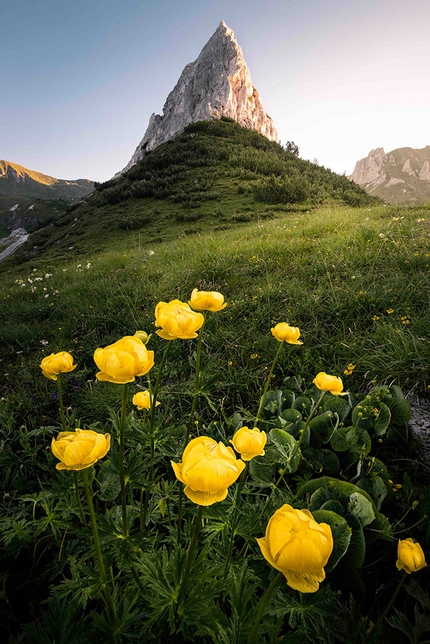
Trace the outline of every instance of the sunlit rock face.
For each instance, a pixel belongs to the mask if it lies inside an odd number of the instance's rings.
[[[233,119],[243,126],[257,131],[271,140],[278,140],[277,131],[270,116],[265,113],[259,93],[254,87],[240,47],[237,43],[232,30],[222,21],[195,61],[186,65],[176,85],[167,98],[161,115],[152,114],[145,134],[128,164],[120,174],[126,171],[141,159],[146,153],[175,136],[187,125],[197,121],[215,119],[225,116]]]
[[[430,145],[420,149],[415,149],[407,147],[396,149],[386,154],[383,148],[372,149],[366,158],[357,161],[354,172],[348,177],[364,188],[368,193],[378,196],[388,203],[409,204],[414,204],[418,205],[426,203],[430,200]]]

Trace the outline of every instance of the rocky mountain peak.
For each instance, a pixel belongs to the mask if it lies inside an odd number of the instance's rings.
[[[407,147],[396,149],[386,154],[383,148],[378,148],[370,151],[367,157],[357,161],[354,171],[349,178],[361,186],[369,193],[377,196],[390,203],[420,204],[429,202],[430,196],[430,146],[420,149],[415,149]]]
[[[271,140],[278,140],[277,131],[270,116],[265,113],[259,93],[252,84],[251,76],[233,32],[222,20],[218,27],[204,47],[196,60],[186,65],[176,85],[167,98],[161,115],[152,114],[145,134],[129,163],[120,174],[126,171],[136,163],[149,151],[172,138],[190,123],[202,120],[218,119],[225,116],[233,119],[243,126],[257,131]]]

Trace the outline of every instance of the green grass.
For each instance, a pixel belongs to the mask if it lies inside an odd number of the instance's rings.
[[[346,383],[355,390],[367,390],[375,384],[397,384],[407,392],[424,395],[428,392],[429,337],[429,293],[428,212],[420,209],[378,206],[364,209],[334,207],[294,213],[276,210],[274,219],[238,224],[226,230],[181,236],[169,241],[150,243],[138,231],[124,232],[122,243],[117,238],[114,249],[70,261],[38,260],[3,273],[1,296],[1,339],[4,395],[19,423],[41,424],[40,413],[34,410],[34,398],[22,395],[40,379],[38,365],[43,355],[62,350],[72,351],[80,367],[75,375],[81,389],[92,388],[95,367],[92,357],[94,350],[140,328],[154,333],[154,308],[158,301],[187,300],[193,288],[222,291],[229,305],[224,312],[209,320],[207,344],[217,354],[208,369],[225,382],[225,407],[232,411],[239,400],[245,406],[258,392],[272,358],[273,340],[269,328],[281,320],[300,327],[304,343],[299,361],[294,349],[282,361],[277,378],[297,372],[300,363],[301,376],[309,382],[321,370],[341,375],[349,362],[357,367]],[[192,370],[191,349],[186,343],[175,343],[175,351],[183,357],[185,366],[180,373],[171,374],[173,384],[185,383]],[[155,334],[150,343],[159,357],[163,343]]]
[[[84,609],[85,597],[98,595],[90,586],[90,532],[81,526],[70,472],[58,473],[48,446],[60,427],[55,383],[43,377],[39,365],[43,357],[57,351],[70,351],[79,367],[61,379],[69,425],[112,433],[112,452],[95,469],[94,487],[104,549],[118,583],[119,616],[124,611],[124,638],[152,630],[145,620],[154,620],[153,641],[171,641],[174,625],[177,641],[245,642],[257,610],[258,601],[269,584],[270,570],[258,552],[255,537],[262,535],[270,513],[288,501],[301,508],[305,502],[298,492],[306,481],[317,487],[322,463],[335,469],[341,483],[363,476],[365,489],[377,488],[380,467],[397,485],[394,493],[389,482],[383,510],[394,528],[394,541],[379,539],[366,530],[367,552],[362,574],[339,565],[319,593],[298,598],[282,587],[263,623],[267,633],[284,632],[297,610],[301,616],[293,627],[301,641],[316,641],[358,643],[364,632],[363,618],[376,619],[389,600],[395,581],[395,540],[410,535],[424,543],[429,538],[423,516],[428,512],[427,480],[418,466],[409,477],[403,468],[405,458],[416,460],[416,445],[376,434],[369,455],[340,451],[334,461],[314,441],[266,508],[267,490],[278,477],[277,467],[262,460],[251,465],[243,496],[229,579],[222,579],[233,518],[233,496],[207,510],[202,535],[204,553],[190,577],[190,598],[184,619],[168,626],[164,612],[175,595],[175,576],[185,561],[175,544],[179,499],[169,460],[179,462],[194,389],[196,340],[173,341],[163,375],[156,417],[155,459],[149,466],[150,440],[140,412],[128,415],[126,435],[127,476],[131,477],[130,505],[142,508],[142,489],[151,489],[147,527],[141,532],[134,523],[130,540],[118,539],[117,412],[121,405],[121,387],[97,381],[93,351],[139,329],[153,334],[147,347],[155,352],[153,383],[167,343],[155,334],[154,309],[158,301],[188,300],[193,289],[221,291],[229,305],[222,311],[207,315],[203,336],[201,384],[194,421],[202,432],[228,443],[239,422],[252,422],[278,345],[269,329],[282,320],[300,328],[303,346],[285,345],[271,387],[284,390],[284,408],[292,390],[300,389],[288,377],[303,377],[301,392],[311,396],[313,379],[320,370],[341,377],[351,397],[326,400],[329,409],[341,412],[342,401],[360,400],[377,385],[398,385],[406,395],[428,396],[430,267],[428,208],[384,206],[373,201],[351,208],[333,190],[331,173],[307,165],[308,177],[321,178],[320,191],[299,204],[258,202],[252,186],[264,181],[263,170],[280,171],[288,161],[285,152],[269,145],[239,129],[226,144],[240,149],[242,167],[230,165],[234,150],[215,164],[177,170],[178,182],[162,183],[173,167],[175,142],[169,163],[157,153],[134,169],[135,179],[125,178],[101,189],[62,217],[31,236],[29,245],[0,266],[0,429],[4,516],[0,573],[7,602],[3,617],[13,644],[52,638],[76,625],[70,641],[83,643],[87,632],[103,637],[102,609],[94,599]],[[105,203],[104,194],[113,187],[131,189],[151,175],[159,196],[128,197],[117,203]],[[127,568],[129,559],[135,562],[140,583],[150,589],[143,600]],[[190,539],[193,507],[185,500],[183,537]],[[281,422],[269,404],[261,420],[267,430]],[[270,156],[243,152],[248,136]],[[209,137],[204,147],[213,157],[224,148]],[[130,396],[147,385],[145,376],[130,385]],[[127,623],[128,597],[139,598]],[[206,155],[188,155],[188,163],[201,164]],[[373,415],[380,391],[366,401]],[[413,620],[407,600],[397,605]],[[257,527],[249,519],[267,512]],[[216,142],[231,124],[220,124]],[[217,620],[220,605],[225,614],[221,627]],[[271,189],[287,190],[290,186],[271,183]],[[343,373],[350,362],[355,366],[350,376]],[[347,179],[339,178],[345,193],[349,191]],[[241,557],[244,537],[250,551]],[[151,163],[162,166],[145,176]],[[176,150],[187,150],[188,138]],[[425,589],[425,571],[418,579]],[[340,424],[340,432],[355,431]],[[266,451],[273,456],[273,441]],[[46,613],[39,603],[46,600]]]

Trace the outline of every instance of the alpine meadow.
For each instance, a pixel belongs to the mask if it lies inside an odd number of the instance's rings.
[[[0,263],[1,404],[0,411],[2,641],[12,644],[164,643],[239,644],[336,644],[425,643],[430,638],[429,527],[430,497],[428,452],[410,429],[414,406],[428,403],[430,350],[430,206],[387,205],[345,177],[301,158],[294,142],[281,145],[224,117],[188,124],[180,134],[151,150],[125,173],[106,182],[32,233],[27,241]]]

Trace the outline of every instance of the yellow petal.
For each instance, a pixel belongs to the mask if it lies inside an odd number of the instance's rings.
[[[186,484],[186,480],[185,482],[182,475],[182,470],[183,466],[182,463],[176,463],[172,461],[170,461],[176,477],[179,481],[185,484]]]
[[[325,572],[323,568],[319,571],[311,573],[300,573],[289,571],[284,571],[284,576],[286,577],[287,583],[290,587],[304,593],[311,593],[316,592],[319,588],[319,583],[325,579]]]
[[[190,500],[196,504],[203,506],[208,506],[214,504],[214,503],[223,501],[227,496],[228,492],[228,488],[222,489],[215,493],[196,491],[188,486],[184,490],[185,494]]]

